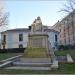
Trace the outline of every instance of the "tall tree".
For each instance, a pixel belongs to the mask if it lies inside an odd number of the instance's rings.
[[[3,26],[8,24],[8,13],[4,13],[2,16],[0,13],[0,26]]]
[[[8,12],[5,12],[4,9],[4,1],[2,0],[0,0],[0,32],[3,31],[4,28],[2,27],[6,27],[8,24]],[[3,29],[2,30],[2,28],[3,28]]]
[[[69,13],[74,11],[75,9],[75,0],[67,0],[65,4],[63,4],[64,8],[63,7],[60,11],[68,12]]]
[[[5,43],[2,42],[2,40],[1,40],[1,32],[6,30],[8,26],[8,12],[6,12],[4,11],[4,4],[3,3],[4,3],[3,0],[0,0],[0,47],[1,47],[1,43],[2,45],[5,45]],[[2,43],[3,43],[3,44]]]

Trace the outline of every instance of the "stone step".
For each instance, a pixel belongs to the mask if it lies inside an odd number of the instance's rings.
[[[17,66],[19,67],[12,66],[14,67],[8,67],[5,69],[18,69],[31,70],[51,70],[51,68],[49,67],[25,67]]]
[[[51,62],[51,59],[49,58],[22,58],[24,57],[20,58],[20,61],[26,63],[47,63]]]
[[[27,63],[17,62],[13,62],[13,66],[25,66],[25,67],[27,66],[30,67],[28,66],[33,67],[51,67],[49,66],[53,63]]]

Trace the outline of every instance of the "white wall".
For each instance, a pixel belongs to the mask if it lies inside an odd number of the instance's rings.
[[[51,32],[47,32],[49,36],[49,38],[48,39],[51,44],[52,49],[54,46],[56,49],[55,44],[55,33],[57,36],[57,41],[58,39],[58,33],[57,32],[49,31]],[[57,42],[58,44],[58,41]]]
[[[5,33],[6,37],[6,48],[19,48],[19,44],[22,44],[24,48],[27,47],[28,37],[28,32],[22,31],[12,31],[14,32],[8,31],[10,32],[5,32],[2,34],[2,38]],[[19,34],[23,34],[23,41],[19,41]]]
[[[27,47],[28,37],[28,32],[24,31],[7,31],[9,32],[5,32],[1,35],[2,39],[4,34],[6,35],[6,48],[19,48],[19,44],[22,44],[25,49]],[[58,33],[56,32],[50,31],[46,33],[49,35],[48,40],[50,41],[52,49],[54,46],[55,48],[55,34],[58,35]],[[23,41],[20,42],[19,39],[19,34],[23,34]],[[58,38],[58,37],[57,36],[57,38]],[[57,42],[58,42],[58,41],[57,40]],[[2,49],[2,46],[1,47]]]

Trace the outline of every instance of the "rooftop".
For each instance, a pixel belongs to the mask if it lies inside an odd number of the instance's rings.
[[[29,31],[29,29],[27,28],[15,28],[17,29],[12,29],[1,32],[1,33],[5,32],[16,31]]]
[[[59,33],[59,32],[53,29],[46,29],[43,31],[51,32],[55,32]]]

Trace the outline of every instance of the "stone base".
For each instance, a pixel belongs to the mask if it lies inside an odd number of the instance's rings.
[[[49,57],[48,56],[47,52],[45,48],[27,48],[25,51],[23,57],[25,58],[51,58]]]
[[[38,34],[36,33],[34,34],[29,34],[28,39],[29,40],[28,43],[28,47],[37,48],[48,48],[48,35],[47,34],[39,33]]]
[[[54,60],[51,66],[52,69],[57,69],[58,67],[58,61],[56,60]]]
[[[59,62],[55,61],[52,63],[49,58],[20,58],[20,61],[14,61],[12,66],[5,68],[8,69],[19,69],[32,70],[48,70],[57,69],[58,67],[58,63]]]
[[[74,62],[70,54],[65,55],[67,56],[67,62],[69,63],[73,63]]]

